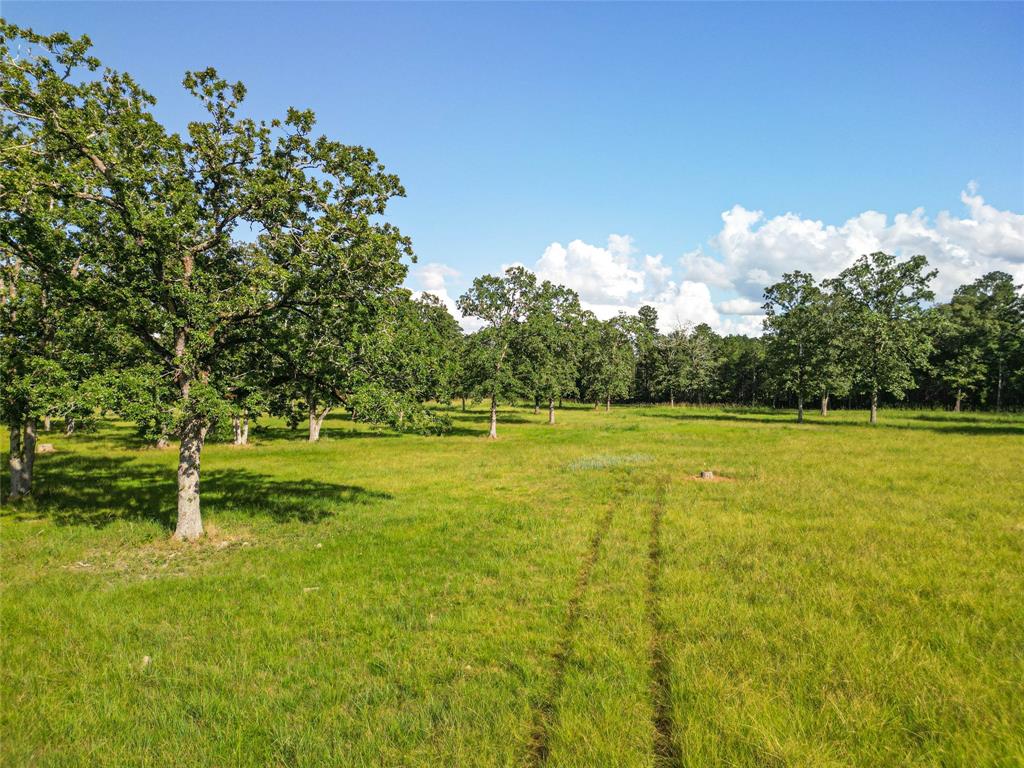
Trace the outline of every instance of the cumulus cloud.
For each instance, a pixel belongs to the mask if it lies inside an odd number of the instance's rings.
[[[476,318],[463,318],[461,313],[449,291],[449,281],[461,278],[461,273],[448,265],[434,262],[418,266],[413,272],[413,278],[420,288],[414,295],[431,294],[440,300],[448,310],[461,324],[464,330],[471,332],[478,329],[482,325]]]
[[[585,243],[581,240],[573,240],[566,247],[557,242],[549,244],[533,269],[540,278],[571,287],[579,293],[582,300],[595,305],[615,305],[624,303],[629,296],[643,291],[647,274],[643,269],[648,263],[638,264],[634,256],[635,250],[631,237],[611,234],[605,247]],[[654,269],[660,267],[660,257]]]
[[[740,297],[723,301],[717,305],[717,309],[724,314],[739,315],[759,315],[763,313],[762,304],[756,301]]]
[[[721,214],[722,228],[707,240],[707,246],[687,252],[679,260],[681,274],[677,277],[661,255],[641,254],[630,235],[611,234],[600,246],[577,239],[565,244],[553,241],[530,267],[539,277],[577,290],[583,306],[604,320],[620,312],[635,313],[643,303],[656,307],[663,332],[685,324],[709,323],[717,332],[759,335],[762,331],[762,290],[788,272],[800,269],[820,279],[835,275],[862,255],[882,250],[903,257],[922,253],[940,273],[932,287],[943,300],[958,286],[993,270],[1005,270],[1024,283],[1024,215],[989,206],[972,181],[959,196],[965,210],[958,216],[944,210],[931,220],[921,208],[891,216],[870,209],[836,225],[790,213],[773,216],[737,205]],[[478,327],[472,319],[462,319],[448,290],[462,275],[444,264],[430,263],[413,272],[422,290],[441,299],[468,331]]]
[[[1003,270],[1024,281],[1024,215],[998,209],[986,203],[973,182],[960,194],[966,216],[959,217],[943,210],[932,222],[922,208],[890,217],[878,211],[866,211],[836,226],[788,212],[768,219],[761,210],[749,210],[738,204],[722,214],[722,229],[709,240],[710,248],[721,256],[717,259],[700,249],[686,254],[679,260],[686,278],[725,288],[731,288],[747,299],[759,298],[764,287],[780,278],[783,273],[798,269],[811,272],[818,278],[834,276],[861,255],[881,250],[903,257],[923,253],[940,273],[934,286],[941,299],[949,296],[954,288],[991,270]]]

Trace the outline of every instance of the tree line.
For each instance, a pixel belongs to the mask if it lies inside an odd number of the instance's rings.
[[[526,400],[555,424],[556,404],[569,397],[609,408],[614,401],[797,404],[801,420],[805,399],[820,396],[823,414],[830,398],[869,397],[874,422],[880,397],[999,408],[1022,403],[1022,304],[1010,275],[994,273],[958,290],[947,304],[933,304],[926,261],[874,254],[822,284],[796,271],[765,291],[765,336],[719,336],[706,324],[660,333],[652,306],[604,321],[582,308],[576,293],[519,267],[476,278],[457,304],[460,311],[483,325],[468,336],[439,300],[401,288],[413,253],[410,239],[385,219],[388,203],[406,192],[371,150],[317,134],[312,111],[292,109],[268,121],[244,116],[245,85],[226,81],[211,69],[186,73],[183,84],[203,114],[181,133],[170,132],[153,114],[154,99],[130,75],[102,67],[85,36],[44,35],[0,21],[0,356],[0,413],[10,430],[10,499],[30,494],[37,434],[58,419],[66,432],[87,428],[99,413],[111,412],[136,424],[140,435],[160,447],[179,442],[176,538],[202,536],[199,483],[202,449],[211,435],[245,445],[251,423],[264,413],[283,416],[294,426],[306,421],[310,441],[318,440],[324,419],[340,409],[356,420],[424,434],[450,430],[450,402],[485,401],[490,405],[490,437],[497,437],[499,403]]]

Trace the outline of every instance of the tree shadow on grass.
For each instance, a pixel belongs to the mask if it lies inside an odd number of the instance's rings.
[[[71,454],[47,456],[37,462],[34,498],[26,504],[9,505],[3,513],[17,520],[49,518],[59,525],[79,525],[103,527],[116,521],[149,520],[171,529],[175,523],[177,482],[174,470],[134,461],[131,457],[104,457]],[[393,498],[390,494],[357,486],[307,480],[297,481],[283,480],[241,469],[220,469],[201,472],[202,507],[204,514],[226,513],[268,517],[278,522],[295,521],[315,524],[352,506],[373,504]]]
[[[832,428],[873,429],[888,429],[971,435],[1013,435],[1024,436],[1024,422],[1014,424],[1003,421],[994,422],[974,418],[964,419],[954,418],[946,419],[924,416],[907,416],[895,415],[891,418],[905,421],[887,421],[883,412],[877,425],[871,425],[865,416],[863,421],[852,421],[808,416],[807,425]],[[683,410],[679,413],[642,413],[645,418],[657,418],[681,421],[719,421],[739,423],[759,423],[777,425],[797,425],[794,413],[780,412],[748,411],[697,412]],[[905,423],[912,420],[924,423]]]

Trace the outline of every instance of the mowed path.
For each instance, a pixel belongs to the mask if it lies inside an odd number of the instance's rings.
[[[552,687],[536,707],[536,722],[527,753],[529,766],[682,765],[681,748],[674,732],[671,671],[669,661],[670,645],[678,640],[664,618],[661,601],[662,561],[662,526],[671,474],[664,467],[623,470],[614,502],[597,523],[566,612],[566,623],[553,657]]]

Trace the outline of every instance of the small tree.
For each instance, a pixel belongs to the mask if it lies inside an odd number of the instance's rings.
[[[663,357],[659,348],[660,336],[657,326],[658,316],[656,308],[647,305],[639,307],[634,325],[634,341],[636,352],[636,381],[634,387],[637,398],[652,403],[657,399],[659,392],[659,383],[665,374],[662,369]]]
[[[470,337],[467,358],[472,391],[475,395],[490,398],[490,419],[489,438],[497,439],[497,407],[499,399],[511,398],[523,393],[524,385],[516,363],[510,353],[519,340],[531,306],[536,299],[537,283],[534,275],[522,267],[510,267],[501,278],[490,275],[475,278],[469,290],[458,299],[458,306],[464,316],[477,318],[486,323],[485,327]]]
[[[931,346],[921,321],[921,303],[934,297],[927,285],[936,274],[934,270],[926,272],[927,260],[924,256],[914,256],[900,263],[894,256],[878,252],[859,259],[836,278],[826,282],[826,287],[834,293],[845,326],[844,342],[847,346],[857,381],[871,399],[870,424],[876,424],[879,394],[884,391],[900,398],[913,383],[912,370],[926,364]]]
[[[706,400],[710,400],[718,381],[718,374],[722,361],[719,348],[720,338],[707,323],[701,323],[694,328],[689,337],[686,347],[689,359],[689,379],[690,389],[697,397],[698,404],[702,405]]]
[[[825,345],[823,315],[823,298],[810,273],[796,271],[784,274],[782,280],[767,288],[764,293],[764,302],[767,357],[776,372],[776,379],[785,390],[793,393],[797,399],[797,422],[804,422],[804,399],[812,386],[817,386],[816,376]]]
[[[581,373],[582,388],[588,397],[594,400],[596,409],[602,400],[605,404],[606,411],[610,411],[612,399],[629,398],[635,375],[635,358],[630,336],[630,318],[622,314],[603,322],[589,313],[584,320]]]
[[[577,374],[582,313],[577,294],[570,289],[544,281],[534,293],[514,353],[519,357],[525,388],[533,397],[536,414],[540,400],[546,400],[548,408],[548,424],[555,425],[555,399],[574,393]]]

